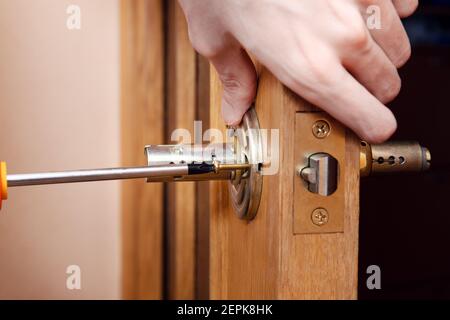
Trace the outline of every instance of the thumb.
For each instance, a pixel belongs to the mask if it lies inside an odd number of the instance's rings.
[[[222,112],[222,116],[226,124],[231,125],[238,125],[241,121],[243,116],[252,104],[256,96],[257,80],[256,70],[247,52],[241,47],[234,46],[222,52],[211,59],[211,62],[217,70],[220,79],[223,85]]]

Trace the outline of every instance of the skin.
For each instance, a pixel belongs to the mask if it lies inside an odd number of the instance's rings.
[[[267,68],[284,84],[299,95],[327,112],[350,128],[364,140],[374,143],[383,142],[393,134],[397,125],[392,113],[385,105],[397,96],[401,87],[401,80],[397,70],[409,59],[412,49],[400,19],[411,15],[417,7],[418,0],[179,0],[187,18],[191,42],[199,53],[209,59],[216,69],[223,84],[224,90],[222,105],[222,117],[228,125],[237,125],[256,97],[257,75],[249,53]],[[381,10],[381,29],[369,30],[366,23],[366,11],[369,5],[378,5]]]

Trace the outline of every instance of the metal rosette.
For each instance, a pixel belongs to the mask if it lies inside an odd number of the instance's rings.
[[[255,109],[251,108],[245,115],[241,124],[238,128],[233,131],[234,144],[236,157],[236,162],[247,162],[251,164],[251,169],[243,173],[237,173],[229,183],[229,188],[230,198],[236,214],[240,219],[247,220],[251,220],[255,218],[260,204],[263,182],[262,170],[263,158],[263,149],[261,132],[259,123]]]

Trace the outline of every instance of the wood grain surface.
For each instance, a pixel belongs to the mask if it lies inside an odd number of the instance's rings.
[[[144,150],[145,144],[160,144],[164,138],[164,43],[162,2],[158,0],[122,0],[120,4],[121,16],[121,79],[122,165],[127,166],[146,165]],[[163,297],[163,186],[159,184],[146,184],[144,180],[123,182],[122,187],[122,268],[123,298],[128,299],[159,299]]]
[[[191,138],[194,139],[194,122],[196,118],[197,88],[197,63],[196,54],[189,41],[187,24],[181,8],[176,0],[170,0],[166,2],[167,8],[166,36],[167,42],[166,80],[167,118],[166,143],[175,144],[179,142],[190,143],[185,141],[169,141],[174,129],[187,129],[191,134]],[[196,268],[196,186],[194,182],[167,184],[166,211],[167,216],[166,229],[166,239],[167,243],[166,262],[167,299],[195,299]]]
[[[344,233],[295,235],[293,231],[293,184],[295,178],[294,149],[295,142],[294,127],[295,112],[316,110],[283,86],[264,68],[258,67],[260,79],[256,108],[262,129],[280,129],[280,165],[278,174],[264,177],[261,206],[255,219],[250,222],[242,221],[236,218],[229,201],[226,182],[212,182],[210,193],[211,220],[210,231],[210,285],[212,299],[355,299],[357,294],[358,221],[359,211],[359,181],[358,142],[351,133],[347,133],[345,192],[345,220]],[[224,129],[220,114],[221,87],[216,72],[211,72],[211,126]]]

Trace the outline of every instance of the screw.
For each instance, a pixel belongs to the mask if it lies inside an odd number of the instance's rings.
[[[323,208],[316,208],[312,213],[311,218],[313,223],[318,226],[322,226],[328,223],[329,218],[329,214],[327,210]]]
[[[312,128],[312,131],[315,137],[319,139],[323,139],[327,137],[330,134],[331,128],[330,124],[327,121],[323,120],[319,120],[315,122]]]

